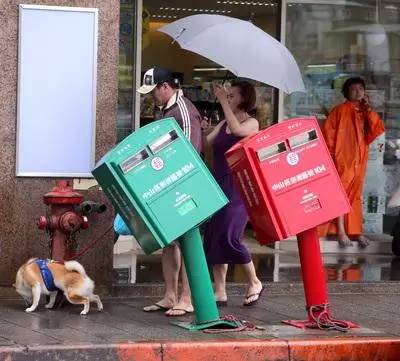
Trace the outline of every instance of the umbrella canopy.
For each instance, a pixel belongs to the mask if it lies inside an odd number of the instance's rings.
[[[275,39],[250,22],[226,16],[201,14],[183,18],[162,27],[160,31],[172,37],[182,48],[203,56],[225,67],[237,76],[259,81],[280,89],[287,93],[291,93],[295,91],[305,91],[304,85],[299,68],[294,58],[287,48]]]

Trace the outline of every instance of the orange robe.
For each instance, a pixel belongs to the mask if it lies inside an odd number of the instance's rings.
[[[344,216],[344,224],[346,232],[349,236],[356,236],[362,234],[362,190],[367,167],[369,144],[377,137],[384,132],[384,124],[376,112],[372,111],[367,111],[361,112],[357,110],[355,104],[349,101],[345,102],[333,108],[326,121],[322,129],[329,151],[333,159],[344,188],[349,199],[352,211]],[[337,220],[332,220],[331,222],[319,227],[319,232],[320,236],[325,236],[328,234],[337,234]],[[366,132],[364,126],[367,121],[367,130]]]

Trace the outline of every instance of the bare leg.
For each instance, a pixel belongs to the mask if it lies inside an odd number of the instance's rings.
[[[57,292],[57,291],[50,293],[50,297],[49,302],[44,306],[49,309],[53,308],[56,300]]]
[[[214,292],[216,301],[227,301],[226,286],[226,276],[228,268],[228,264],[217,264],[213,266],[214,286]]]
[[[338,236],[338,242],[340,246],[341,247],[345,247],[352,246],[352,242],[351,241],[346,233],[344,226],[344,216],[341,216],[337,218]]]
[[[178,284],[179,270],[181,265],[180,252],[177,244],[174,243],[169,246],[163,248],[162,259],[162,265],[163,275],[165,283],[165,292],[164,297],[160,300],[156,304],[164,308],[171,308],[177,303]],[[153,311],[155,306],[156,305],[151,305],[143,308],[144,311]]]
[[[182,286],[182,290],[179,301],[179,304],[182,305],[186,306],[185,309],[193,309],[191,298],[191,292],[185,266],[183,261],[181,261],[181,272]]]
[[[40,283],[36,283],[32,288],[32,290],[33,302],[31,306],[24,311],[28,312],[32,312],[35,311],[39,303],[41,292],[41,288]]]
[[[193,307],[191,299],[191,293],[189,284],[185,267],[184,263],[181,258],[181,253],[179,247],[177,247],[181,261],[182,291],[178,303],[171,309],[165,312],[168,316],[177,316],[185,314],[187,312],[193,312]]]
[[[255,269],[254,264],[251,260],[249,263],[245,264],[242,265],[244,270],[244,272],[248,282],[248,287],[245,300],[245,304],[249,304],[259,299],[261,291],[263,290],[263,286],[261,282],[258,278]]]

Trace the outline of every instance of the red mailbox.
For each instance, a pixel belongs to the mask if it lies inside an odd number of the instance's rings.
[[[353,323],[331,319],[327,297],[326,279],[320,251],[320,247],[316,227],[350,211],[350,205],[315,117],[288,120],[272,126],[253,136],[243,139],[226,152],[225,156],[235,178],[248,211],[250,220],[255,231],[257,240],[261,245],[285,239],[290,236],[297,236],[308,315],[308,320],[300,321],[289,320],[284,322],[299,327],[321,327],[343,329],[358,326]]]
[[[266,129],[251,137],[245,138],[230,149],[226,154],[227,161],[235,176],[248,210],[250,218],[260,244],[265,244],[284,239],[297,234],[349,212],[350,206],[334,164],[329,153],[316,119],[312,118],[298,118],[283,122]]]

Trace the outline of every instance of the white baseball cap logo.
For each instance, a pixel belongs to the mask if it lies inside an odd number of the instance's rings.
[[[291,166],[298,164],[299,160],[299,156],[295,153],[293,152],[291,152],[287,154],[286,159],[289,165],[293,165]]]
[[[164,161],[159,157],[156,157],[151,160],[151,165],[154,170],[158,170],[157,171],[162,169],[164,165]]]
[[[144,79],[144,84],[147,85],[154,85],[153,82],[153,76],[151,75],[145,74]]]

